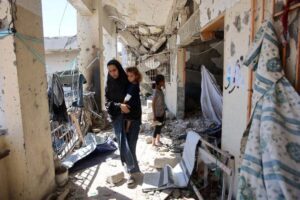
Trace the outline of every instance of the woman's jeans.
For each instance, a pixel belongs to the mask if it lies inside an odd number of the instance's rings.
[[[121,161],[123,165],[126,164],[126,169],[128,173],[131,173],[140,172],[137,159],[136,156],[136,146],[140,129],[140,126],[141,122],[137,120],[131,120],[131,124],[128,133],[125,133],[125,121],[123,117],[123,115],[119,115],[113,122],[113,125],[118,144],[119,146]]]

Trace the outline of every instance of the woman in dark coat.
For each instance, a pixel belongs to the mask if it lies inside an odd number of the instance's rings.
[[[106,103],[105,104],[106,108],[111,120],[117,140],[119,146],[121,161],[129,175],[129,178],[127,183],[129,187],[133,185],[135,181],[132,174],[140,172],[136,155],[136,146],[141,123],[138,121],[132,124],[129,133],[126,134],[125,131],[124,117],[122,113],[129,113],[130,109],[127,105],[122,103],[123,102],[127,92],[127,88],[129,84],[126,73],[120,63],[116,60],[110,60],[107,65],[108,69],[107,82],[105,92]]]

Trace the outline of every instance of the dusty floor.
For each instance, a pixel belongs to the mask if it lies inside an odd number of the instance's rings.
[[[148,200],[178,199],[194,199],[195,197],[191,189],[181,190],[176,189],[174,190],[167,190],[159,192],[155,192],[143,193],[141,188],[143,181],[143,174],[149,172],[154,172],[160,169],[155,169],[154,159],[160,156],[171,155],[176,157],[176,161],[171,165],[176,165],[176,163],[180,161],[180,153],[176,152],[171,152],[171,146],[181,147],[185,140],[178,140],[178,136],[183,134],[190,130],[202,129],[205,128],[205,122],[199,118],[193,119],[189,121],[174,121],[170,120],[163,129],[162,142],[169,147],[163,147],[159,149],[154,149],[151,144],[147,144],[147,140],[151,135],[153,128],[149,123],[149,120],[145,119],[145,114],[143,117],[143,123],[137,146],[137,156],[142,174],[136,175],[137,182],[137,186],[132,189],[127,188],[126,179],[126,174],[124,180],[115,185],[111,185],[105,181],[109,174],[123,170],[119,157],[119,151],[117,150],[113,153],[101,158],[95,158],[96,163],[82,170],[80,170],[70,174],[70,180],[67,187],[71,190],[70,191],[67,199],[79,199],[77,200],[86,199],[97,199],[106,200],[110,199],[125,200],[132,199],[137,200],[150,199]],[[111,130],[102,134],[113,135]]]
[[[136,175],[137,181],[137,186],[132,189],[127,188],[126,181],[126,175],[124,180],[119,183],[115,185],[111,185],[106,182],[106,177],[114,171],[124,170],[119,159],[118,150],[112,154],[106,157],[106,161],[75,173],[70,176],[71,183],[70,184],[70,194],[68,195],[68,199],[99,199],[103,200],[110,199],[124,200],[133,199],[137,200],[142,199],[153,199],[157,200],[161,199],[165,199],[169,196],[171,197],[168,199],[185,199],[183,198],[178,198],[181,196],[190,197],[192,192],[188,191],[170,190],[158,192],[143,193],[141,189],[142,184],[143,180],[143,174]],[[137,149],[137,156],[139,159],[139,163],[142,173],[157,171],[154,167],[151,167],[151,163],[157,154],[163,154],[163,153],[153,149],[151,145],[146,143],[145,139],[147,136],[143,134],[140,134]],[[166,138],[163,138],[161,141],[168,142]],[[163,148],[162,151],[166,151]]]

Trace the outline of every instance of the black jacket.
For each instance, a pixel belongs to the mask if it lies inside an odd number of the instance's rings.
[[[119,73],[119,77],[117,79],[113,79],[108,73],[107,79],[107,82],[105,90],[105,101],[106,99],[105,106],[107,111],[111,119],[112,120],[113,120],[121,114],[120,104],[123,103],[124,99],[126,95],[128,84],[127,76],[124,70],[121,65],[120,66],[116,66],[118,69]]]
[[[140,89],[139,84],[129,84],[127,91],[127,94],[131,95],[131,96],[130,100],[125,103],[130,106],[130,113],[124,115],[126,119],[137,120],[141,120],[142,111],[141,106],[140,93]]]

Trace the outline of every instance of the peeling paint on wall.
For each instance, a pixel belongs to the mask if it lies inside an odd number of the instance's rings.
[[[241,18],[239,14],[238,16],[236,16],[234,21],[233,24],[239,33],[241,30]]]
[[[209,7],[207,10],[207,16],[210,21],[211,19],[211,11]]]
[[[232,42],[231,41],[230,48],[230,52],[231,56],[234,56],[235,54],[235,44]]]
[[[225,27],[226,32],[229,31],[230,27],[230,25],[228,23]]]
[[[249,11],[245,11],[247,12],[244,12],[243,23],[246,25],[248,25],[250,16],[249,15]]]

